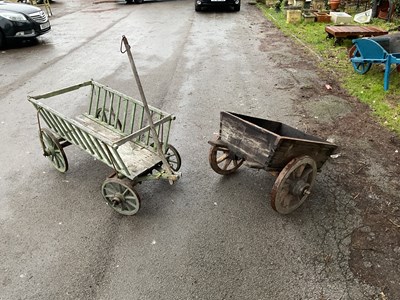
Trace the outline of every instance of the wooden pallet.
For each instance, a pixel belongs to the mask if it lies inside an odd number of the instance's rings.
[[[388,34],[388,31],[387,31],[375,26],[369,26],[347,25],[334,25],[330,26],[325,26],[325,30],[327,34],[327,38],[335,38],[334,44],[340,44],[343,39],[351,39],[355,38],[364,37],[378,36]]]

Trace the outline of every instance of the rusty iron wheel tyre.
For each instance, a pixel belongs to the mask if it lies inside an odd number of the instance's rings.
[[[243,163],[245,159],[241,159],[232,154],[230,150],[224,147],[215,145],[210,148],[209,155],[209,162],[212,169],[217,173],[221,175],[228,175],[235,172]]]
[[[169,144],[166,149],[165,152],[165,156],[172,170],[176,172],[180,169],[181,165],[181,158],[179,153],[174,146],[173,146]]]
[[[310,156],[302,156],[293,159],[282,169],[277,178],[272,189],[271,196],[271,205],[274,210],[282,214],[286,214],[290,213],[302,205],[309,195],[314,185],[317,172],[316,162]]]

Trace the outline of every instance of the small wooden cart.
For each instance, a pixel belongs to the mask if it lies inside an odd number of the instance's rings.
[[[218,174],[227,175],[236,171],[244,163],[251,168],[263,169],[278,175],[272,189],[271,198],[271,205],[273,209],[282,214],[288,214],[300,206],[306,199],[310,193],[315,181],[316,174],[338,146],[314,136],[309,135],[282,123],[230,112],[221,112],[221,117],[219,135],[209,142],[211,146],[209,154],[209,162],[212,169]]]
[[[175,182],[180,176],[179,169],[181,165],[181,159],[179,153],[168,141],[171,124],[175,117],[170,114],[150,106],[150,110],[162,149],[171,172],[167,171],[151,134],[149,121],[146,117],[143,103],[92,80],[46,94],[35,96],[28,96],[28,100],[33,104],[37,111],[40,143],[43,149],[43,153],[58,171],[65,173],[68,169],[68,161],[63,148],[73,144],[78,146],[95,158],[115,170],[104,182],[101,189],[105,202],[120,214],[129,215],[136,214],[140,207],[140,198],[134,188],[135,184],[145,181],[163,179]],[[58,97],[68,97],[64,99],[78,99],[85,94],[89,95],[86,110],[74,118],[70,118],[56,110],[51,104]],[[47,125],[45,128],[42,120]]]
[[[140,209],[140,198],[133,186],[144,181],[162,179],[167,180],[172,184],[180,178],[181,159],[179,153],[168,141],[172,122],[175,118],[173,115],[148,105],[133,58],[127,38],[122,36],[120,48],[121,53],[127,53],[142,101],[137,100],[93,80],[41,95],[35,96],[28,96],[28,100],[33,104],[37,111],[40,141],[43,149],[43,155],[49,159],[56,169],[62,172],[66,172],[68,168],[68,162],[63,149],[72,144],[77,146],[105,164],[115,170],[104,182],[101,189],[106,203],[119,213],[125,215],[135,215]],[[58,99],[64,108],[76,105],[81,108],[79,114],[72,117],[60,112],[54,106]],[[79,101],[88,96],[88,102],[85,106]],[[78,102],[70,103],[71,99],[78,99]],[[46,124],[48,128],[43,128],[41,120]],[[49,99],[53,106],[44,102]]]

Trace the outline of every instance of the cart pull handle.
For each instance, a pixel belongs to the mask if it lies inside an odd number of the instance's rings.
[[[148,118],[151,132],[153,139],[159,155],[162,161],[164,167],[166,171],[169,175],[173,175],[174,173],[166,158],[164,154],[153,122],[151,113],[147,102],[141,82],[134,61],[131,51],[131,48],[126,37],[122,36],[121,44],[120,49],[121,53],[127,53],[130,63],[140,94],[142,102],[143,102],[145,111]],[[122,47],[123,43],[125,46],[125,51],[123,51]]]
[[[130,49],[130,46],[128,42],[126,37],[123,34],[121,41],[120,47],[120,51],[122,54],[126,53],[128,48]],[[123,50],[123,44],[125,44],[125,50]]]

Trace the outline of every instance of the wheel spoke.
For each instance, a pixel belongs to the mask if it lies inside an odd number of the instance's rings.
[[[124,195],[129,192],[129,190],[127,187],[122,193],[123,196],[126,197],[128,197]]]
[[[56,164],[57,168],[59,168],[64,165],[63,164],[62,160],[59,156],[55,155],[54,157],[53,155],[55,166]]]
[[[287,190],[283,190],[280,195],[281,201],[280,199],[280,203],[282,207],[286,207],[287,206],[286,203],[287,199],[290,194],[289,193],[289,189],[285,189]]]
[[[302,174],[306,166],[306,164],[303,164],[299,166],[294,172],[295,178],[297,178],[301,177]]]
[[[53,144],[53,143],[51,139],[47,134],[43,134],[42,136],[44,140],[45,144],[49,145]]]
[[[224,151],[224,154],[217,158],[217,164],[219,164],[225,160],[229,157],[229,153],[225,153]]]
[[[227,159],[226,160],[224,164],[223,169],[223,170],[227,170],[232,161],[233,160],[229,158]]]
[[[299,201],[299,197],[289,193],[284,199],[283,201],[283,205],[285,208],[289,208],[296,205]]]
[[[310,167],[306,169],[301,176],[301,179],[307,182],[308,182],[308,178],[311,173],[312,175],[313,169]]]
[[[135,198],[131,199],[134,201],[125,201],[125,206],[129,209],[127,210],[132,210],[136,209],[137,206],[136,205],[135,200],[134,202]]]
[[[114,194],[104,194],[104,197],[108,199],[110,199],[114,197]]]
[[[115,186],[113,186],[110,184],[109,184],[105,186],[104,189],[105,191],[111,193],[110,195],[114,195],[116,191],[114,187]]]

